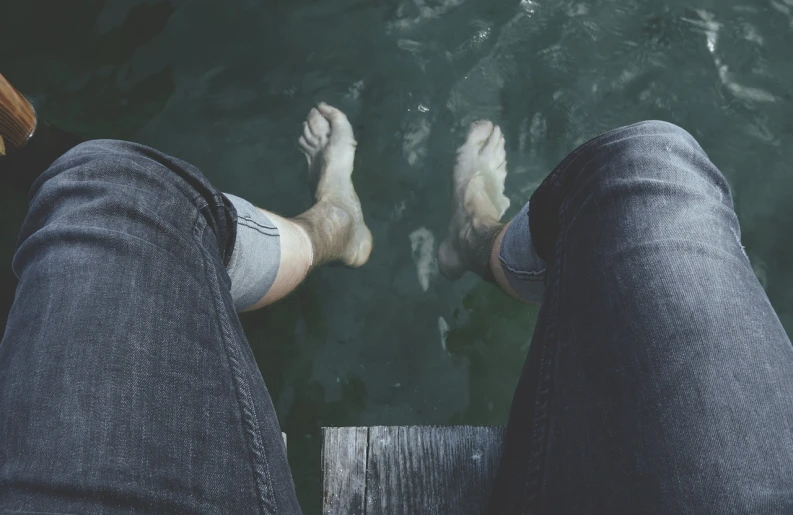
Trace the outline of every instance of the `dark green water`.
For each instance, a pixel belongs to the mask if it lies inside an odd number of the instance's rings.
[[[793,86],[793,0],[592,1],[448,0],[197,1],[180,3],[83,0],[79,2],[3,1],[0,23],[0,71],[27,93],[50,121],[88,136],[124,138],[143,142],[196,164],[221,188],[281,214],[295,215],[310,204],[304,161],[294,144],[308,108],[323,99],[348,112],[360,143],[354,179],[376,242],[371,262],[359,272],[331,266],[315,274],[294,295],[271,309],[243,316],[243,322],[289,439],[289,453],[300,498],[307,513],[318,512],[320,425],[503,423],[533,328],[536,310],[519,305],[471,276],[453,285],[438,276],[432,256],[445,230],[449,211],[451,162],[469,121],[486,116],[503,125],[508,142],[510,214],[519,208],[546,173],[576,145],[608,129],[652,117],[677,123],[692,132],[732,184],[746,247],[760,278],[789,333],[793,330]],[[10,264],[15,237],[26,207],[24,196],[2,191],[2,317],[14,298]]]

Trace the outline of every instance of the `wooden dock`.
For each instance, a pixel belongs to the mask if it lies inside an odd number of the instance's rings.
[[[394,426],[390,427],[357,427],[323,428],[322,470],[323,513],[327,515],[368,515],[481,514],[485,512],[500,459],[504,432],[504,427],[449,426]]]

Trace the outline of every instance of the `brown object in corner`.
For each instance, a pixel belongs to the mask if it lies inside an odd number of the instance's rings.
[[[0,155],[22,148],[28,141],[36,129],[36,113],[29,101],[22,95],[0,74]]]
[[[29,192],[36,179],[59,157],[83,141],[80,137],[64,131],[47,123],[43,119],[39,120],[36,111],[29,101],[10,84],[4,77],[0,74],[0,187],[4,188],[9,185],[22,192]]]

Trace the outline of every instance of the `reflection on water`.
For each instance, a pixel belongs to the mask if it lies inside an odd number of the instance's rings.
[[[471,276],[453,285],[438,276],[434,255],[448,220],[453,155],[469,121],[485,116],[501,124],[507,137],[509,168],[507,190],[515,213],[551,168],[579,143],[610,128],[651,118],[673,121],[692,132],[731,182],[749,256],[789,332],[793,329],[793,204],[789,200],[793,182],[788,165],[793,159],[793,60],[793,4],[791,0],[584,1],[512,0],[338,0],[274,2],[145,2],[92,0],[78,3],[50,2],[47,17],[28,2],[11,3],[4,14],[18,22],[0,33],[1,71],[18,84],[54,122],[85,134],[136,139],[197,164],[221,188],[288,216],[298,213],[310,204],[303,161],[294,144],[308,107],[321,99],[338,105],[350,115],[359,143],[355,180],[376,245],[370,264],[356,272],[333,266],[315,273],[295,295],[267,311],[245,315],[243,321],[290,442],[290,458],[306,512],[318,511],[319,425],[503,423],[533,328],[536,310],[519,305]],[[18,219],[25,203],[3,191],[6,216]],[[3,251],[9,263],[17,225],[3,228]],[[14,291],[7,284],[2,293],[6,307]]]

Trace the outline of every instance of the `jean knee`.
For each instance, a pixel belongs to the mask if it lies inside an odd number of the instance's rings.
[[[69,168],[73,168],[76,163],[89,164],[96,168],[110,165],[124,159],[135,160],[145,155],[144,150],[145,146],[120,140],[100,139],[85,141],[74,147],[60,157],[53,163],[52,167],[62,171]]]
[[[570,213],[592,206],[621,206],[623,214],[631,210],[632,216],[642,220],[653,219],[655,210],[674,205],[674,212],[694,211],[705,206],[711,209],[732,211],[732,199],[729,187],[725,178],[692,135],[680,127],[667,122],[653,120],[641,122],[613,130],[589,141],[571,153],[538,188],[532,197],[529,220],[533,241],[540,257],[547,261],[550,257],[559,232],[559,214],[562,207]]]
[[[202,205],[218,203],[220,195],[198,169],[187,163],[146,146],[131,142],[105,139],[88,141],[76,146],[56,160],[34,183],[30,191],[31,200],[44,191],[51,191],[61,185],[78,183],[98,185],[102,183],[104,187],[99,189],[106,194],[118,196],[120,202],[134,190],[138,197],[147,196],[160,197],[164,194],[185,197],[190,201]],[[204,197],[207,201],[201,202],[199,197]]]
[[[634,181],[637,185],[651,181],[661,182],[681,187],[723,200],[731,198],[728,184],[723,174],[710,160],[708,156],[693,136],[683,128],[668,122],[654,120],[642,122],[607,133],[600,141],[596,140],[586,165],[596,179],[605,180]],[[635,191],[642,191],[639,186]]]
[[[101,181],[110,184],[130,184],[135,182],[137,178],[151,172],[151,164],[147,165],[135,145],[123,141],[107,140],[93,140],[79,144],[55,160],[50,167],[37,178],[30,191],[31,199],[43,191],[48,191],[66,183],[87,182]]]
[[[104,139],[96,139],[83,142],[69,150],[62,157],[78,155],[94,155],[98,156],[109,155],[116,155],[124,153],[135,153],[136,144],[120,140]]]
[[[99,205],[106,216],[97,217],[97,223],[108,224],[111,215],[126,213],[127,219],[156,218],[182,230],[194,220],[203,219],[208,230],[215,236],[223,260],[226,264],[235,240],[234,225],[236,221],[236,212],[231,204],[195,166],[141,144],[116,140],[93,140],[78,145],[55,161],[35,182],[30,191],[31,211],[45,216],[49,212],[63,209],[71,211],[86,208],[90,202],[93,212],[98,212]],[[122,226],[130,220],[121,220]]]

